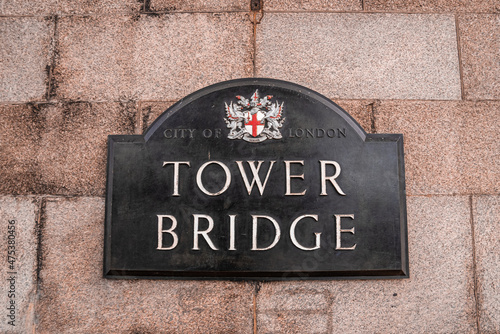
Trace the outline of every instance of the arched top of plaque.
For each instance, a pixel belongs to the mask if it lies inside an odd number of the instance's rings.
[[[205,130],[204,136],[208,138],[216,135],[213,131],[218,131],[217,136],[254,143],[258,143],[270,140],[278,140],[284,137],[295,138],[329,138],[345,136],[344,129],[349,128],[349,131],[364,142],[367,135],[363,128],[345,111],[331,100],[308,88],[287,81],[263,78],[244,78],[218,83],[204,88],[193,93],[180,100],[158,117],[150,127],[144,132],[144,138],[146,142],[155,137],[184,136],[192,135],[188,130],[199,132]],[[171,126],[167,124],[178,114],[182,114],[178,117],[203,126],[196,128],[186,123],[183,127],[179,122],[173,121]],[[179,131],[171,130],[173,125]],[[179,132],[185,127],[185,133]],[[324,122],[327,118],[331,122]]]

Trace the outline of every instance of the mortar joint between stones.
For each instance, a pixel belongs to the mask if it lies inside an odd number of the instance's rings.
[[[370,133],[377,133],[376,124],[376,114],[375,116],[376,111],[376,107],[379,103],[380,102],[379,100],[375,100],[367,105],[367,107],[370,119]]]
[[[254,283],[253,303],[253,334],[257,334],[258,333],[257,328],[257,296],[260,290],[261,286],[261,282],[257,281],[255,282]]]
[[[50,42],[50,47],[49,58],[48,63],[45,68],[47,73],[46,87],[45,100],[49,101],[54,99],[56,95],[57,82],[55,81],[54,72],[57,60],[58,52],[58,44],[57,40],[58,36],[58,25],[59,17],[56,13],[55,15],[49,16],[47,20],[53,21],[53,31]]]
[[[40,291],[41,279],[41,270],[43,258],[42,249],[42,231],[45,219],[46,201],[46,197],[42,197],[37,199],[38,207],[37,206],[36,226],[35,230],[37,243],[36,250],[36,296],[38,297]]]
[[[472,260],[473,289],[473,293],[474,297],[475,305],[476,332],[481,334],[480,323],[480,316],[479,297],[478,284],[476,262],[475,234],[474,225],[474,202],[472,193],[469,197],[470,222],[471,226]]]
[[[257,50],[256,52],[257,44],[257,25],[260,24],[264,16],[263,4],[263,0],[251,0],[251,5],[250,7],[251,11],[248,17],[251,22],[253,27],[252,44],[253,49],[251,53],[252,67],[253,76],[255,77],[257,72],[256,67],[256,56]],[[259,1],[260,6],[254,6],[259,10],[253,10],[252,1]]]
[[[465,88],[464,83],[464,78],[462,60],[461,43],[460,34],[460,30],[458,14],[455,13],[455,27],[456,31],[457,47],[457,51],[459,72],[460,80],[461,98],[462,100],[466,100]]]

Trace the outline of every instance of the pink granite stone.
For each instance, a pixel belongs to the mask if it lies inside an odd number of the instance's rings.
[[[498,122],[500,118],[500,101],[466,103],[462,103],[459,108],[460,116],[456,121],[458,134],[460,139],[459,166],[461,173],[460,181],[466,185],[466,192],[476,194],[500,194],[500,168],[498,168],[500,157],[500,133],[497,128]]]
[[[348,0],[264,0],[264,11],[307,11],[311,12],[316,11],[362,11],[362,0],[356,0],[352,1]]]
[[[40,139],[44,125],[44,114],[40,109],[40,105],[0,105],[0,158],[2,162],[0,165],[0,193],[5,194],[31,194],[39,192],[41,181],[41,175],[37,165],[36,157],[40,147]]]
[[[400,12],[439,13],[462,12],[477,12],[498,13],[500,9],[496,0],[469,0],[465,1],[461,0],[407,0],[403,1],[399,0],[364,0],[364,6],[366,11],[395,11]]]
[[[500,99],[500,15],[490,15],[472,14],[459,16],[458,22],[460,34],[460,42],[462,62],[464,91],[464,95],[466,99],[475,100],[481,100]]]
[[[500,282],[499,278],[500,268],[500,232],[499,228],[500,218],[500,196],[474,196],[473,202],[475,244],[477,283],[479,318],[479,326],[482,333],[496,333],[500,332]]]
[[[461,97],[455,18],[451,15],[366,14],[362,13],[267,13],[257,27],[256,52],[256,75],[292,81],[317,91],[328,97],[346,99],[408,99],[455,100]]]
[[[155,12],[160,12],[195,11],[223,12],[226,11],[250,11],[250,2],[246,0],[227,0],[223,1],[219,0],[185,0],[181,1],[175,0],[151,0],[149,4],[150,5],[149,10]]]
[[[48,18],[34,17],[0,17],[0,102],[20,102],[39,101],[45,99],[49,77],[47,68],[51,63],[51,39],[53,35],[54,21]]]
[[[177,100],[194,91],[216,82],[252,75],[251,45],[252,25],[244,13],[194,14],[179,13],[167,15],[118,16],[112,17],[97,16],[91,17],[65,17],[60,20],[58,41],[59,55],[55,71],[55,80],[57,84],[57,96],[61,98],[82,100]]]
[[[56,93],[58,98],[77,100],[110,100],[131,99],[135,97],[135,82],[133,73],[135,69],[133,52],[135,48],[135,37],[134,26],[137,22],[129,16],[118,16],[114,17],[102,16],[67,16],[60,19],[58,23],[58,56],[54,74],[57,89]]]
[[[87,0],[83,1],[67,0],[33,0],[29,1],[23,0],[10,0],[1,2],[0,11],[0,15],[43,15],[47,16],[56,14],[60,15],[77,14],[110,14],[129,13],[135,11],[139,11],[141,4],[144,0]]]
[[[113,134],[133,134],[136,109],[135,103],[89,103],[79,102],[51,105],[45,107],[45,127],[40,139],[40,148],[37,153],[37,168],[41,176],[41,186],[39,191],[43,193],[71,195],[104,195],[106,172],[107,150],[107,136]]]
[[[2,320],[0,324],[0,332],[6,334],[21,333],[34,333],[35,313],[34,309],[36,296],[37,272],[37,227],[38,205],[36,200],[31,197],[0,196],[0,234],[2,263],[0,269],[0,302],[2,306]]]
[[[375,117],[376,129],[378,133],[400,133],[404,135],[405,150],[406,186],[408,194],[457,194],[480,193],[494,194],[500,192],[500,172],[497,166],[498,162],[500,136],[493,121],[500,118],[500,104],[496,102],[461,102],[383,101],[376,109]]]
[[[0,157],[4,163],[0,165],[0,192],[7,194],[26,194],[103,195],[106,175],[107,136],[111,134],[132,134],[134,130],[136,107],[134,103],[67,103],[24,105],[10,105],[0,106]]]

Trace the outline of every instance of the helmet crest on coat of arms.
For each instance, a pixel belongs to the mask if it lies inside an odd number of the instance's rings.
[[[257,89],[250,99],[240,96],[235,97],[239,100],[235,103],[225,104],[226,114],[225,122],[230,130],[228,137],[230,139],[242,139],[249,142],[261,142],[267,139],[281,139],[282,137],[279,129],[281,128],[285,119],[283,116],[283,101],[280,105],[276,100],[274,103],[270,101],[272,96],[268,95],[261,99]]]

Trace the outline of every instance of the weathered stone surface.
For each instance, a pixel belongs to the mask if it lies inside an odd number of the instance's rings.
[[[384,11],[421,12],[434,12],[438,13],[457,12],[482,12],[495,13],[499,12],[498,1],[494,0],[470,0],[466,1],[456,0],[407,0],[403,1],[395,0],[364,0],[364,4],[365,10]]]
[[[37,305],[38,322],[37,333],[64,333],[68,332],[91,333],[247,333],[253,326],[252,314],[254,285],[249,283],[196,281],[134,280],[108,280],[102,278],[104,201],[100,198],[76,198],[72,199],[56,199],[47,202],[42,233],[42,259],[40,293],[40,299]]]
[[[193,11],[250,11],[250,2],[245,0],[227,0],[223,1],[217,0],[205,0],[201,1],[197,0],[185,0],[181,1],[173,0],[151,0],[149,10],[157,12]]]
[[[133,29],[135,22],[128,16],[109,17],[97,16],[89,16],[81,17],[69,16],[60,19],[58,25],[58,61],[55,68],[54,75],[57,86],[57,97],[77,100],[122,99],[134,97],[134,60],[133,51],[136,38]]]
[[[348,0],[266,0],[264,3],[264,10],[269,11],[331,11],[358,11],[362,10],[362,0],[356,0],[352,1]]]
[[[148,54],[140,51],[137,55],[136,72],[136,78],[139,89],[138,94],[144,99],[155,100],[177,100],[195,91],[211,84],[226,80],[249,76],[252,74],[251,48],[251,25],[245,13],[233,13],[231,14],[183,14],[154,17],[145,17],[140,22],[138,41],[139,49],[149,50]],[[194,25],[198,29],[191,29]]]
[[[452,15],[359,14],[343,13],[267,13],[258,27],[256,54],[256,75],[262,77],[269,77],[292,81],[306,86],[332,98],[353,99],[379,98],[384,99],[434,99],[449,100],[460,99],[461,94],[455,23]]]
[[[163,101],[165,102],[141,102],[139,106],[140,117],[139,122],[137,128],[136,134],[140,134],[144,133],[149,126],[165,111],[176,102],[169,102]]]
[[[496,102],[439,102],[383,101],[376,107],[375,117],[376,129],[378,133],[403,133],[405,146],[405,169],[407,194],[452,194],[479,193],[494,194],[500,192],[500,172],[498,168],[500,135],[491,122],[500,118],[500,104]]]
[[[0,193],[5,194],[25,194],[36,193],[40,186],[40,175],[37,165],[36,157],[40,146],[41,131],[44,125],[44,119],[37,105],[0,105],[0,158],[2,162],[0,165]]]
[[[105,186],[107,147],[107,136],[111,134],[132,134],[134,130],[135,103],[88,103],[77,103],[41,104],[29,106],[0,106],[0,157],[4,163],[0,165],[1,179],[0,192],[7,194],[60,194],[71,195],[92,194],[103,195]]]
[[[473,202],[476,263],[476,272],[478,284],[479,326],[482,333],[498,333],[500,330],[500,282],[499,278],[500,268],[500,231],[498,227],[500,220],[500,196],[474,196]]]
[[[139,10],[143,1],[131,0],[89,0],[85,1],[63,0],[45,0],[41,1],[10,0],[1,2],[0,11],[0,15],[36,15],[73,14],[89,14],[94,13],[98,14],[105,13],[126,13]]]
[[[58,97],[71,99],[110,100],[136,99],[149,100],[176,100],[207,85],[221,81],[241,77],[250,76],[252,72],[251,51],[251,25],[244,13],[227,13],[223,14],[179,14],[152,16],[144,15],[136,17],[63,17],[59,23],[59,60],[56,67],[55,76],[58,88],[56,92]]]
[[[258,329],[264,333],[309,333],[313,334],[320,333],[331,333],[328,329],[329,318],[327,314],[318,313],[308,314],[287,314],[285,317],[281,312],[278,316],[266,315],[264,314],[259,316],[258,321]]]
[[[340,100],[334,99],[333,101],[336,103],[354,118],[363,128],[367,133],[372,133],[372,111],[374,107],[378,102],[370,100]]]
[[[44,192],[54,194],[81,195],[81,194],[104,195],[106,172],[107,142],[107,136],[111,134],[133,134],[135,111],[135,103],[98,103],[92,104],[83,102],[47,106],[45,117],[46,125],[41,137],[41,147],[37,155],[38,168],[41,176],[41,187]]]
[[[258,331],[266,333],[286,332],[291,333],[402,333],[474,333],[475,329],[472,260],[472,241],[470,219],[469,198],[465,196],[440,196],[436,197],[408,197],[408,228],[410,264],[410,279],[394,280],[363,280],[320,282],[311,281],[262,283],[257,301]]]
[[[21,102],[42,100],[45,97],[48,78],[47,66],[50,66],[51,50],[51,37],[53,33],[54,24],[52,20],[43,18],[29,17],[18,17],[14,18],[0,17],[0,102]]]
[[[463,15],[459,17],[458,23],[460,34],[460,41],[463,73],[464,93],[466,99],[500,99],[500,15],[484,15],[475,14],[471,15]],[[500,9],[497,2],[498,10]]]
[[[0,333],[33,333],[34,319],[34,307],[36,295],[37,240],[36,224],[38,207],[34,198],[26,197],[1,196],[0,201],[0,238],[2,246],[2,265],[0,271],[1,288],[0,301],[2,308],[2,320],[0,324]],[[14,304],[14,314],[8,309],[12,300]],[[12,263],[12,258],[8,258],[11,254],[16,259]],[[14,327],[7,322],[13,321]],[[11,313],[14,318],[8,318]],[[15,248],[7,248],[11,245]],[[8,251],[15,251],[9,254]]]
[[[461,173],[459,164],[461,143],[456,120],[461,118],[457,109],[459,105],[457,102],[430,102],[384,101],[376,110],[376,128],[378,133],[400,133],[404,134],[405,154],[405,166],[406,188],[407,194],[442,194],[465,193],[466,185],[461,180]]]
[[[500,169],[498,166],[500,159],[500,133],[497,128],[497,120],[500,120],[500,101],[490,102],[461,103],[459,108],[460,116],[455,120],[460,143],[459,162],[459,168],[461,172],[460,182],[464,182],[467,193],[482,194],[500,194]]]

